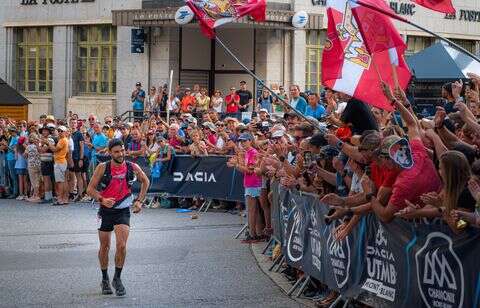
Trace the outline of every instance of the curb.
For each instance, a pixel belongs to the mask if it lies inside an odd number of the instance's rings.
[[[267,243],[265,242],[261,242],[263,243],[251,244],[250,247],[251,252],[255,259],[257,264],[261,271],[273,281],[282,291],[286,296],[288,291],[293,285],[281,274],[273,271],[269,271],[269,269],[272,264],[272,262],[269,257],[262,254],[263,249]],[[315,308],[314,301],[302,298],[298,298],[293,295],[290,298],[305,307]]]

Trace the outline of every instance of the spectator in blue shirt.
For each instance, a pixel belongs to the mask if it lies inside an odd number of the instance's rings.
[[[108,145],[108,137],[103,134],[99,123],[94,124],[94,130],[95,132],[92,138],[92,160],[93,166],[96,166],[97,162],[97,154],[103,154],[105,151]]]
[[[16,127],[12,125],[12,126],[8,127],[8,130],[11,136],[8,146],[8,150],[6,156],[7,165],[10,182],[10,191],[11,195],[7,198],[12,199],[17,198],[19,191],[18,182],[18,178],[15,169],[16,160],[15,157],[15,148],[18,142],[19,137]]]
[[[134,119],[138,121],[143,121],[144,103],[146,95],[145,91],[142,88],[141,82],[137,82],[136,85],[136,89],[132,92],[131,99],[133,104],[134,118]]]
[[[319,103],[319,95],[316,93],[310,93],[308,96],[308,104],[306,108],[305,116],[310,116],[318,120],[323,117],[326,111],[324,106],[323,105]]]
[[[305,114],[306,110],[307,104],[306,100],[301,96],[300,95],[300,89],[298,85],[291,85],[290,88],[290,106],[298,111],[303,114]]]

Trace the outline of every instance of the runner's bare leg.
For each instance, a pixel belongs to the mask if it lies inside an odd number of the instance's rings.
[[[107,270],[108,268],[108,256],[110,247],[111,239],[111,232],[99,231],[100,248],[98,254],[101,270]]]
[[[114,228],[116,240],[115,264],[115,267],[119,268],[123,268],[124,262],[125,262],[126,252],[126,244],[128,239],[129,233],[129,226],[127,225],[115,225]]]

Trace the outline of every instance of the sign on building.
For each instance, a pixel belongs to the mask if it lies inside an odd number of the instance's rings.
[[[144,53],[145,36],[145,32],[144,29],[139,28],[141,29],[132,29],[131,32],[131,53]]]

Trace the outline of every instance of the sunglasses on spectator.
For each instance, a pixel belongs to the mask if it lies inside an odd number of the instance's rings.
[[[89,121],[94,121],[96,119],[92,118],[88,118]]]

